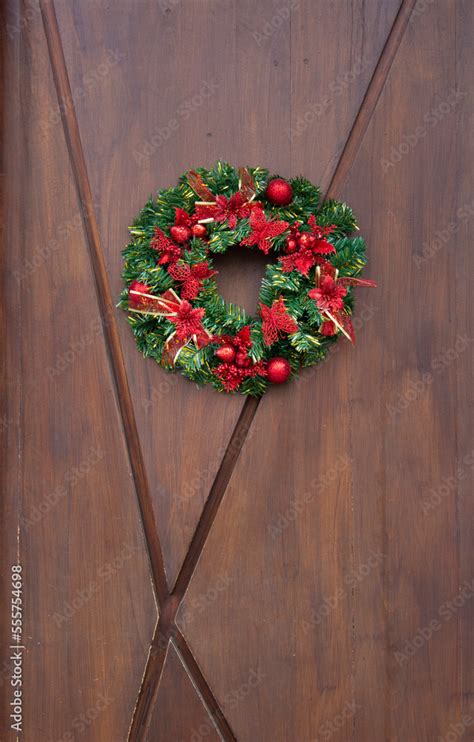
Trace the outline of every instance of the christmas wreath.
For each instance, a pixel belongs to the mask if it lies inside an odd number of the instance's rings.
[[[347,205],[333,200],[320,203],[320,189],[302,177],[285,180],[261,168],[235,168],[219,161],[212,169],[197,168],[184,174],[176,187],[159,191],[156,198],[150,198],[130,229],[132,240],[124,250],[123,291],[119,305],[129,313],[129,320],[140,351],[170,370],[179,370],[188,378],[200,384],[209,383],[220,391],[236,391],[259,397],[271,383],[282,384],[302,368],[322,361],[340,333],[355,341],[351,318],[353,303],[352,290],[355,285],[375,286],[374,282],[358,278],[365,263],[365,242],[361,236],[351,236],[357,227],[353,213]],[[261,287],[256,315],[251,317],[240,307],[225,302],[218,290],[212,260],[213,254],[222,253],[236,245],[241,245],[276,257],[267,265]]]

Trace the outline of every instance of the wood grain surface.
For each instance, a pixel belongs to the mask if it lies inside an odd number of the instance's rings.
[[[7,196],[6,250],[7,374],[8,385],[6,490],[15,500],[19,524],[8,521],[15,539],[3,564],[6,593],[2,609],[10,614],[10,565],[20,562],[23,569],[23,665],[24,733],[19,739],[44,740],[76,738],[81,727],[87,739],[126,739],[157,616],[148,559],[108,360],[83,229],[82,212],[76,192],[58,108],[41,16],[38,12],[32,15],[22,32],[8,37],[11,53],[9,126],[15,126],[15,147],[11,138],[5,154],[5,171],[12,184]],[[8,673],[2,673],[2,739],[16,739],[9,716],[13,690]],[[2,662],[7,661],[11,635],[2,635]],[[13,27],[17,10],[12,3],[7,9],[7,22]]]
[[[218,742],[222,739],[218,733],[211,717],[201,700],[196,693],[191,680],[181,659],[173,643],[170,643],[160,681],[158,697],[153,711],[148,738],[148,742],[168,742],[172,740],[183,740],[204,738],[210,742]],[[180,699],[179,705],[176,700]]]
[[[23,739],[32,742],[111,742],[296,741],[419,742],[472,739],[474,712],[472,437],[472,161],[473,6],[468,0],[140,0],[130,3],[7,0],[2,11],[2,68],[3,142],[1,156],[4,290],[2,328],[6,341],[0,433],[5,444],[1,605],[10,606],[10,565],[21,562],[24,574]],[[353,207],[369,247],[370,275],[380,287],[357,292],[355,349],[341,341],[327,361],[286,387],[273,389],[259,402],[202,389],[140,357],[123,314],[115,310],[128,226],[150,193],[170,184],[191,165],[211,165],[218,157],[239,164],[264,165],[286,177],[301,173]],[[220,259],[219,286],[224,296],[253,311],[264,262],[244,259],[239,250]],[[10,613],[1,608],[1,742],[17,739],[10,725]]]
[[[355,697],[362,708],[358,717],[361,739],[377,728],[379,736],[397,740],[446,738],[473,709],[472,659],[467,658],[473,623],[474,573],[465,551],[472,548],[472,506],[466,492],[472,492],[472,331],[472,312],[467,265],[472,259],[473,196],[467,176],[465,128],[472,140],[472,101],[468,101],[473,79],[472,50],[473,9],[470,3],[445,2],[411,21],[358,157],[342,194],[363,217],[361,229],[370,233],[372,268],[382,279],[377,300],[381,307],[363,333],[364,353],[353,360],[351,377],[352,455],[358,465],[353,468],[355,562],[362,563],[368,548],[380,549],[385,556],[383,570],[361,584],[355,596]],[[457,737],[471,740],[474,731],[467,724]],[[378,680],[385,667],[384,685]],[[365,174],[372,171],[369,187]],[[385,224],[377,217],[386,214]]]

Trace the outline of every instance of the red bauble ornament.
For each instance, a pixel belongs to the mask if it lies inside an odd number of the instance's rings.
[[[181,244],[188,242],[191,236],[191,230],[187,227],[183,225],[175,225],[170,228],[170,233],[171,237],[176,243]]]
[[[299,238],[299,245],[306,248],[311,246],[312,241],[312,237],[308,232],[304,232]]]
[[[252,362],[247,353],[239,351],[236,355],[235,360],[235,362],[237,366],[242,368],[246,368],[250,366]]]
[[[268,362],[267,369],[267,377],[270,382],[274,384],[280,384],[287,381],[291,372],[291,367],[289,361],[282,357],[274,357]]]
[[[297,248],[297,243],[295,239],[291,238],[290,237],[287,241],[286,246],[286,252],[289,253],[294,253]]]
[[[268,183],[265,194],[266,197],[269,202],[277,206],[284,206],[290,204],[293,198],[293,190],[291,185],[285,180],[281,178],[275,178]]]
[[[193,235],[200,238],[204,238],[207,234],[207,230],[204,224],[196,224],[192,226],[191,230]]]
[[[221,361],[225,363],[231,363],[235,360],[236,352],[233,346],[229,344],[224,344],[216,350],[216,355],[219,359]]]

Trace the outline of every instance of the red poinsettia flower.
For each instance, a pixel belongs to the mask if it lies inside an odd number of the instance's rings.
[[[202,222],[210,222],[214,221],[215,209],[215,203],[208,203],[196,203],[194,212],[193,217],[197,223]]]
[[[237,192],[228,199],[223,195],[216,196],[216,205],[213,214],[215,222],[222,222],[227,221],[229,228],[234,230],[238,219],[246,218],[250,215],[252,208],[252,204],[245,200],[241,193]]]
[[[291,254],[279,257],[279,261],[281,262],[283,272],[287,273],[296,270],[305,276],[308,276],[310,270],[315,264],[315,256],[313,252],[310,248],[300,248],[298,251]]]
[[[180,261],[171,266],[168,271],[171,276],[176,280],[182,283],[181,292],[182,299],[195,299],[202,287],[202,281],[217,274],[217,271],[210,269],[207,261],[198,263],[191,266]]]
[[[288,312],[284,303],[283,296],[274,301],[271,307],[261,303],[260,306],[260,314],[262,318],[262,332],[265,345],[271,346],[283,333],[292,334],[298,331],[298,324]]]
[[[324,275],[321,279],[318,287],[309,291],[308,295],[315,300],[317,307],[323,312],[328,311],[332,313],[344,308],[343,299],[347,293],[347,289],[340,285],[334,278],[329,275]]]
[[[283,233],[289,226],[288,222],[280,220],[267,220],[264,212],[261,207],[256,207],[252,209],[249,220],[252,231],[248,236],[242,240],[241,244],[250,246],[255,244],[267,255],[272,245],[271,240],[275,237]]]
[[[349,316],[344,310],[343,298],[347,293],[347,286],[360,285],[370,287],[375,287],[376,283],[369,279],[363,279],[352,277],[338,277],[338,270],[328,261],[322,260],[316,272],[317,287],[308,292],[309,296],[315,300],[318,307],[323,314],[324,320],[319,329],[320,333],[325,336],[334,336],[340,329],[351,342],[355,343],[355,334],[352,322]]]
[[[319,276],[319,280],[329,275],[341,286],[352,286],[373,287],[377,286],[376,282],[370,279],[366,279],[350,276],[339,276],[339,270],[327,260],[322,258],[318,260],[317,277]]]
[[[189,339],[194,335],[198,335],[202,333],[203,329],[201,321],[205,314],[204,308],[193,308],[189,301],[184,299],[180,304],[174,316],[168,316],[169,320],[176,325],[176,332],[179,339]]]
[[[326,227],[318,226],[315,215],[311,215],[308,220],[311,234],[315,237],[316,241],[314,248],[314,252],[321,254],[325,254],[335,252],[335,249],[333,245],[324,238],[335,230],[335,225],[331,225]]]
[[[128,291],[128,302],[130,308],[138,308],[143,309],[154,302],[149,297],[152,293],[152,289],[144,283],[135,280],[130,285]],[[149,296],[141,296],[144,294]]]
[[[181,257],[182,253],[182,249],[177,245],[167,236],[164,233],[160,228],[155,227],[154,232],[154,236],[150,243],[150,247],[160,253],[160,257],[158,260],[158,265],[163,265],[167,264],[174,265]]]
[[[190,227],[194,224],[196,220],[195,215],[189,215],[183,208],[176,207],[175,212],[175,223],[174,221],[175,226],[185,226]]]
[[[334,225],[326,227],[322,227],[317,224],[315,216],[311,215],[308,221],[311,230],[298,235],[299,249],[292,253],[279,257],[283,272],[290,272],[296,270],[307,277],[310,269],[315,265],[322,261],[322,255],[328,254],[337,252],[334,247],[325,237],[335,229]]]

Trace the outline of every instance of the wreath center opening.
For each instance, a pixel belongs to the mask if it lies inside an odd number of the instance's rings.
[[[275,262],[276,258],[273,254],[265,255],[260,251],[250,249],[237,244],[229,248],[226,253],[213,255],[213,268],[218,271],[216,278],[219,293],[226,301],[243,308],[250,315],[256,314],[261,283],[267,265]]]

